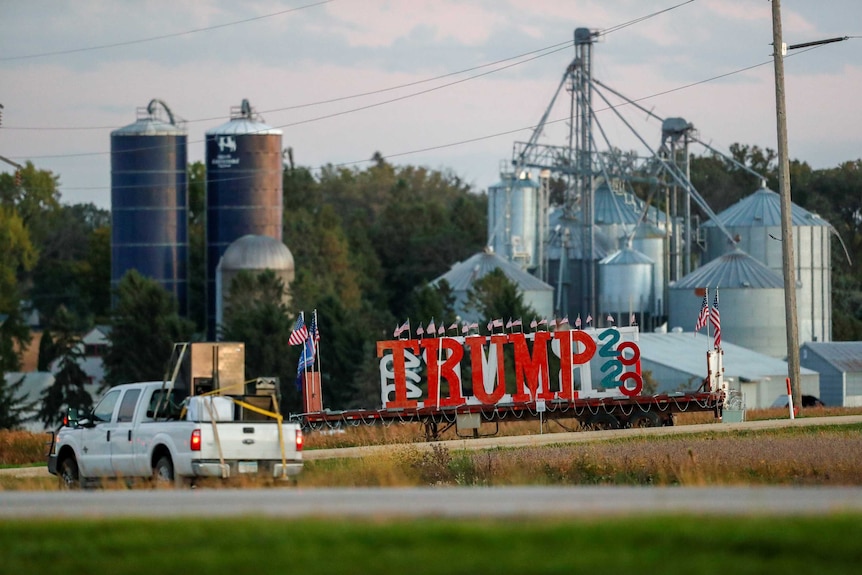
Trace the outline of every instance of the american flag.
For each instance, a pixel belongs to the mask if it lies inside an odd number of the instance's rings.
[[[300,312],[295,324],[292,332],[289,338],[289,345],[300,345],[305,342],[308,337],[308,331],[304,322],[304,312]]]
[[[404,331],[410,332],[409,319],[401,325],[396,328],[393,333],[393,336],[399,338]]]
[[[308,331],[314,343],[316,344],[319,342],[320,338],[319,330],[317,320],[317,311],[316,308],[313,312],[311,323]]]
[[[579,313],[575,321],[575,327],[578,329],[580,329],[581,325],[581,318]]]
[[[612,324],[616,322],[611,314],[608,314],[606,320],[610,323]]]
[[[636,325],[636,317],[634,313],[632,312],[629,319],[630,326],[632,326]]]
[[[714,348],[720,349],[721,345],[721,328],[720,324],[719,301],[718,289],[716,289],[713,306],[710,318],[710,320],[714,329]]]
[[[431,322],[428,325],[426,329],[426,333],[430,336],[436,335],[436,329],[435,320],[432,318]]]
[[[708,288],[707,288],[703,299],[702,304],[696,323],[694,330],[696,332],[706,326],[710,316],[709,308],[708,295]]]
[[[587,325],[591,324],[591,323],[593,319],[590,313],[588,315],[586,318],[585,322]]]

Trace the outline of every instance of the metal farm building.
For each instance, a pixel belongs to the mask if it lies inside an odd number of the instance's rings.
[[[796,274],[799,285],[797,290],[799,335],[800,341],[831,341],[831,255],[830,240],[834,230],[830,224],[815,214],[793,204],[791,208]],[[780,207],[780,195],[766,188],[761,188],[751,195],[741,200],[718,215],[717,219],[728,229],[737,241],[737,247],[764,264],[783,278]],[[713,221],[703,223],[706,241],[705,261],[710,261],[723,255],[730,249],[727,239]]]

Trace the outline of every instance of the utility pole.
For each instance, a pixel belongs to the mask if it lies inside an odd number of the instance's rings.
[[[796,298],[796,282],[794,262],[794,245],[791,212],[791,189],[789,165],[783,61],[785,46],[782,39],[781,13],[780,0],[772,0],[773,36],[778,151],[780,203],[782,236],[782,258],[784,282],[788,373],[791,383],[793,404],[801,409],[800,366]]]

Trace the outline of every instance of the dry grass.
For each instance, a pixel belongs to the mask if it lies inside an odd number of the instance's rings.
[[[799,428],[742,432],[734,435],[706,433],[688,437],[635,438],[593,443],[475,451],[451,451],[438,444],[424,451],[414,447],[394,447],[391,452],[366,458],[310,461],[299,480],[301,486],[465,485],[491,486],[506,485],[813,485],[862,485],[862,425],[835,428]]]
[[[19,431],[0,430],[0,466],[17,466],[38,463],[44,463],[47,454],[50,435],[43,433],[35,433]]]
[[[862,425],[806,427],[724,433],[702,433],[685,437],[642,438],[635,437],[592,443],[475,451],[451,451],[437,444],[426,450],[409,444],[424,440],[424,430],[419,424],[394,424],[390,426],[351,426],[338,433],[310,432],[305,442],[308,449],[387,444],[394,445],[388,452],[367,457],[307,461],[300,478],[286,483],[309,487],[456,485],[572,485],[595,484],[620,485],[862,485]],[[0,464],[13,465],[45,462],[45,434],[0,431]],[[57,489],[57,480],[52,477],[15,478],[0,474],[0,490],[26,489],[37,490]],[[541,431],[536,419],[502,422],[499,435],[535,435]],[[715,422],[710,412],[682,414],[677,419],[678,426]],[[747,420],[787,418],[785,409],[748,411]],[[862,413],[862,409],[806,409],[802,417]],[[282,486],[286,482],[243,478],[226,484],[230,486]],[[565,428],[546,421],[544,431],[568,431],[572,424],[564,421]],[[107,488],[128,489],[124,481],[107,484]],[[223,486],[218,480],[200,483],[205,487]],[[442,435],[443,440],[455,438],[454,428]],[[139,482],[134,487],[154,488],[149,482]]]

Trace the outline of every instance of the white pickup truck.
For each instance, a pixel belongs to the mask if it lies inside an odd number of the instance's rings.
[[[49,456],[48,470],[60,478],[61,486],[74,487],[91,484],[107,478],[147,478],[178,483],[202,477],[228,478],[246,474],[264,475],[273,478],[293,477],[301,471],[303,435],[299,425],[261,417],[265,411],[244,403],[241,398],[207,395],[180,398],[178,390],[170,390],[162,381],[120,385],[110,389],[86,419],[68,421],[55,435]]]

